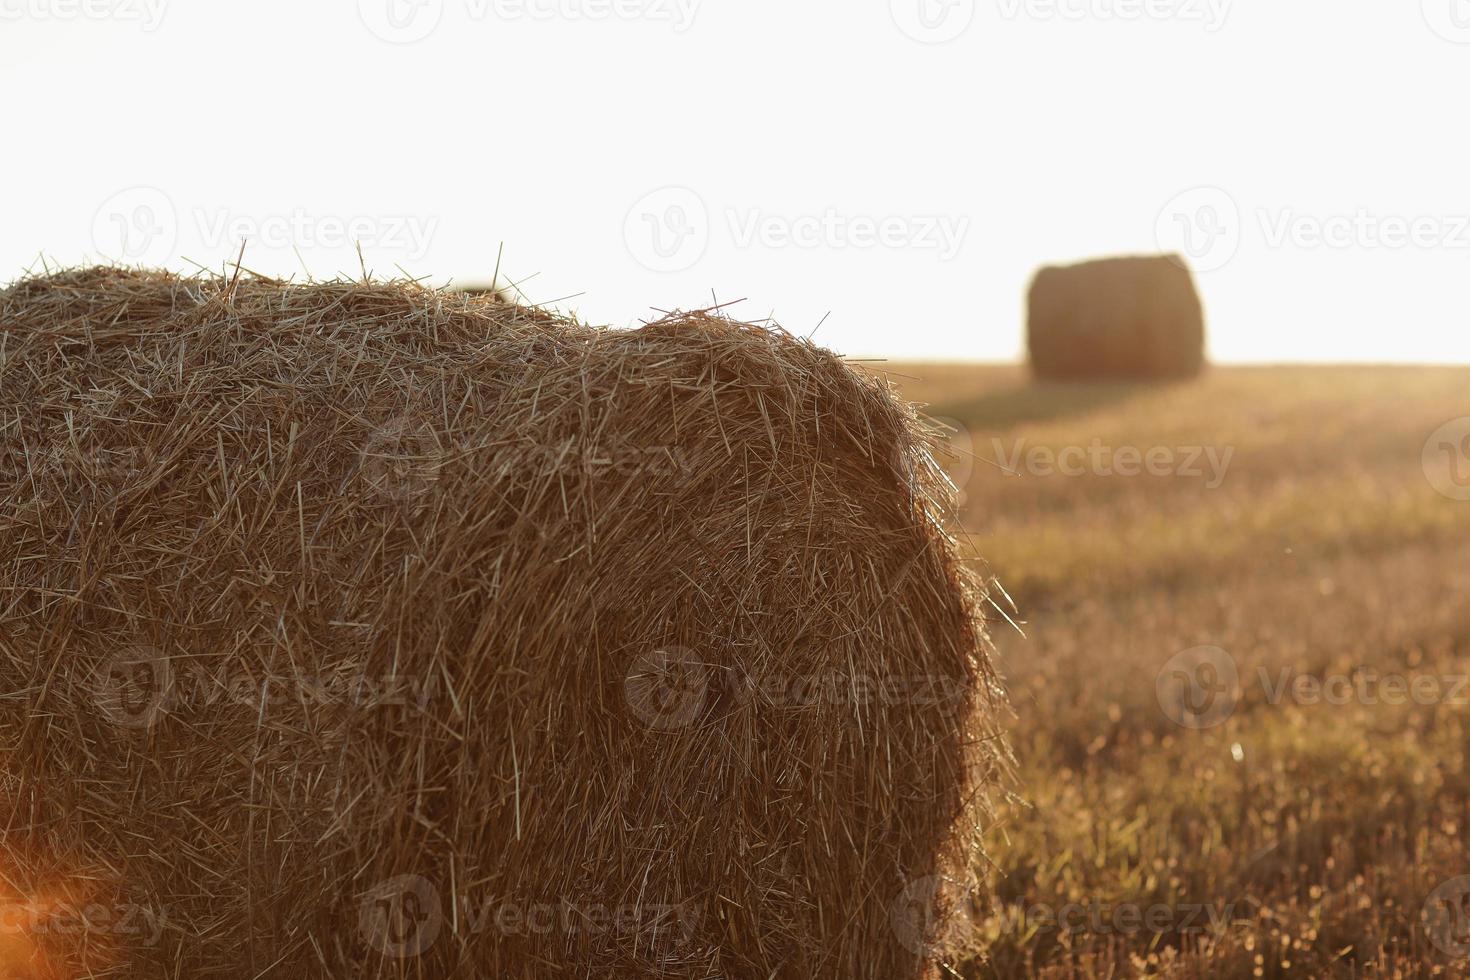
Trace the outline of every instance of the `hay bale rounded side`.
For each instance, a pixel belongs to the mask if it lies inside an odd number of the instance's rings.
[[[155,977],[318,976],[921,977],[933,966],[927,940],[950,911],[925,910],[922,936],[893,925],[893,902],[911,882],[962,869],[975,857],[977,809],[1000,761],[990,732],[995,693],[975,582],[940,529],[942,481],[912,412],[828,353],[780,333],[693,313],[627,332],[593,330],[549,315],[403,284],[232,282],[99,267],[20,281],[0,294],[1,661],[11,683],[0,709],[6,880],[28,897],[76,887],[107,908],[128,909],[143,927],[33,936],[39,952],[75,969]]]
[[[1156,379],[1187,378],[1198,374],[1204,366],[1204,311],[1189,268],[1180,255],[1106,258],[1069,266],[1044,267],[1035,275],[1028,293],[1028,348],[1034,373],[1042,379]]]

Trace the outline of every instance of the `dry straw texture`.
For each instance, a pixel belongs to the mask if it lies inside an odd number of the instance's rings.
[[[1033,370],[1042,379],[1120,378],[1127,379],[1164,379],[1196,376],[1204,366],[1204,316],[1190,269],[1180,255],[1105,258],[1066,267],[1044,267],[1034,277],[1028,297],[1028,342]]]
[[[0,608],[3,879],[29,918],[6,933],[0,956],[30,945],[56,975],[167,977],[845,977],[924,977],[948,908],[905,908],[930,878],[974,860],[976,807],[999,762],[989,736],[994,698],[976,587],[941,530],[940,478],[913,413],[832,355],[787,335],[705,314],[678,315],[635,331],[599,331],[532,310],[400,283],[289,284],[246,275],[214,280],[100,267],[22,280],[0,294]],[[103,913],[81,931],[48,926],[56,907],[85,899]]]

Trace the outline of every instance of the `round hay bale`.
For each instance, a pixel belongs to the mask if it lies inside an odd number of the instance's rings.
[[[787,334],[694,312],[629,331],[596,330],[540,312],[401,283],[297,283],[94,268],[21,280],[0,293],[0,660],[9,682],[0,706],[4,880],[29,904],[77,893],[108,914],[63,934],[39,911],[16,936],[60,970],[154,977],[840,977],[883,979],[926,976],[952,905],[923,909],[919,931],[894,926],[894,903],[913,882],[961,872],[975,859],[977,810],[1001,760],[992,733],[996,695],[975,583],[941,529],[943,483],[916,416],[877,381]]]
[[[1194,377],[1204,366],[1204,312],[1189,268],[1180,255],[1162,255],[1102,259],[1069,266],[1045,266],[1035,275],[1028,294],[1028,345],[1033,372],[1042,379],[1162,379]]]

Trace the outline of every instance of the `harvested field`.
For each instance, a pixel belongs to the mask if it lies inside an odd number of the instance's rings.
[[[1031,384],[1023,368],[893,364],[906,395],[963,424],[976,460],[949,459],[967,488],[964,526],[1021,609],[1026,635],[997,630],[998,664],[1012,696],[1021,801],[1006,805],[989,841],[997,900],[979,902],[963,977],[1334,977],[1460,976],[1470,953],[1455,902],[1470,885],[1464,838],[1470,795],[1465,748],[1470,717],[1470,449],[1453,470],[1456,439],[1433,435],[1467,412],[1470,369],[1391,367],[1219,367],[1189,385]],[[1177,655],[1202,647],[1217,648],[1215,677],[1232,665],[1237,683],[1203,715],[1176,715]],[[1147,453],[1167,449],[1169,467],[1150,473]],[[1118,455],[1131,447],[1143,461],[1134,472]],[[1444,495],[1458,475],[1464,494]]]

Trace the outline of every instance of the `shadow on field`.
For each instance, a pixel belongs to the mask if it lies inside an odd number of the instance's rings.
[[[973,429],[998,430],[1033,423],[1048,422],[1123,403],[1142,394],[1172,386],[1170,382],[1106,382],[1025,382],[975,397],[951,400],[928,407],[925,413],[937,417],[963,418]]]

